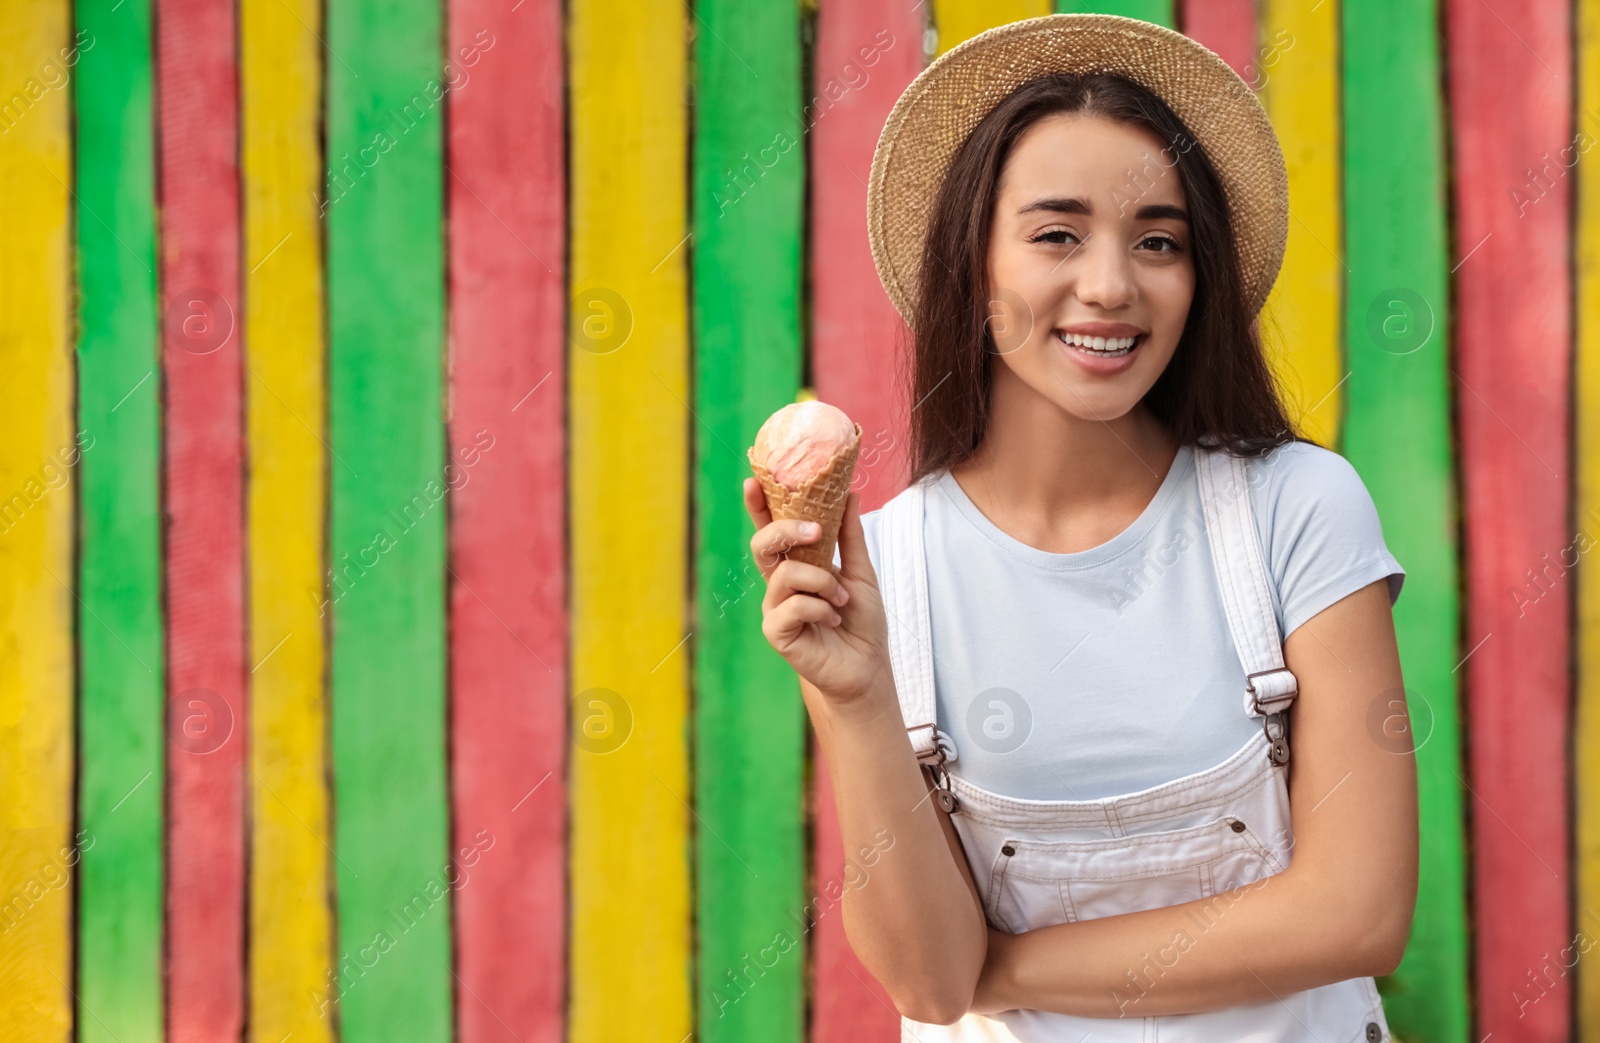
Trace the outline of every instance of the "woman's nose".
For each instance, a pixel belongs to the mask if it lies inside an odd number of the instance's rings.
[[[1107,310],[1113,310],[1131,302],[1135,290],[1128,259],[1109,236],[1088,238],[1077,252],[1076,279],[1076,295],[1083,303],[1096,305]]]

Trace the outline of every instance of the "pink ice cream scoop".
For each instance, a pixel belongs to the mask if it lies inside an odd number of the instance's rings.
[[[856,426],[844,412],[822,401],[810,400],[784,406],[769,417],[757,433],[751,459],[765,466],[777,481],[790,489],[797,489],[829,463],[839,451],[856,437]]]
[[[814,399],[783,406],[762,425],[752,446],[746,451],[773,520],[816,521],[822,528],[814,541],[793,546],[784,551],[784,557],[830,569],[860,448],[861,428],[839,409]]]

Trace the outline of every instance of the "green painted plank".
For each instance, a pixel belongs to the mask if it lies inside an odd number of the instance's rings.
[[[78,402],[80,503],[80,572],[79,639],[81,686],[79,805],[81,861],[78,903],[78,1035],[86,1043],[157,1043],[163,1035],[163,931],[164,653],[162,628],[159,323],[157,313],[151,11],[148,0],[125,0],[115,8],[105,0],[81,0],[76,5],[78,50],[75,60],[77,236],[79,289]]]
[[[330,364],[330,598],[333,617],[330,724],[334,769],[338,936],[338,1014],[347,1043],[449,1040],[452,1032],[451,916],[445,757],[445,495],[442,363],[443,344],[442,135],[445,112],[440,5],[421,1],[344,0],[328,5],[327,191]]]
[[[1175,0],[1055,0],[1056,13],[1087,13],[1110,14],[1139,19],[1176,29],[1176,21],[1174,8]]]
[[[761,635],[763,582],[749,555],[750,520],[743,506],[741,481],[751,473],[744,451],[769,413],[794,399],[801,375],[801,254],[806,146],[802,127],[800,9],[780,0],[708,0],[696,7],[702,30],[695,35],[698,72],[693,180],[694,300],[697,435],[696,486],[696,758],[698,966],[700,1039],[713,1042],[755,1039],[799,1043],[804,1033],[805,931],[796,916],[805,903],[804,769],[805,715],[789,669]]]
[[[1345,181],[1348,283],[1346,325],[1349,376],[1343,452],[1358,469],[1386,522],[1385,541],[1407,570],[1406,591],[1394,609],[1408,698],[1416,734],[1421,848],[1419,894],[1410,945],[1397,973],[1378,982],[1393,1031],[1410,1041],[1462,1041],[1468,1038],[1466,892],[1460,720],[1458,716],[1457,632],[1460,609],[1447,321],[1450,313],[1446,180],[1437,13],[1433,2],[1399,5],[1373,0],[1348,0],[1343,9]]]

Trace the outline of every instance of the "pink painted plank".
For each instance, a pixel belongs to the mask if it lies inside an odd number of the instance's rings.
[[[1258,48],[1258,26],[1254,0],[1186,0],[1181,7],[1181,31],[1221,56],[1246,82],[1254,84],[1258,75],[1255,68]]]
[[[451,467],[454,474],[450,539],[453,856],[467,882],[455,894],[457,1009],[463,1043],[559,1043],[564,1037],[566,651],[564,502],[564,122],[561,2],[525,0],[513,9],[499,0],[459,0],[450,6],[446,82],[451,83],[446,180],[450,218]]]
[[[247,731],[243,590],[243,528],[242,325],[240,318],[235,7],[201,0],[159,0],[157,14],[161,270],[165,404],[166,574],[169,654],[167,914],[168,1035],[176,1043],[238,1039],[244,1025],[244,773]]]
[[[1560,150],[1574,142],[1570,13],[1565,5],[1451,0],[1446,11],[1455,201],[1456,396],[1461,445],[1468,603],[1464,640],[1473,856],[1477,1038],[1551,1042],[1570,1038],[1570,977],[1549,955],[1572,945],[1575,929],[1594,930],[1588,916],[1573,925],[1569,901],[1568,814],[1569,623],[1572,579],[1560,561],[1574,541],[1566,515],[1570,479],[1568,394],[1571,326],[1569,264],[1570,178]]]
[[[895,100],[924,65],[925,6],[893,0],[824,0],[819,9],[813,92],[801,114],[811,144],[812,209],[812,369],[817,397],[838,406],[861,424],[864,434],[859,488],[863,512],[877,509],[903,488],[907,470],[907,402],[893,377],[901,361],[901,340],[910,334],[880,285],[870,253],[865,214],[868,179],[875,145]],[[849,1038],[869,1043],[892,1043],[900,1038],[900,1020],[884,990],[853,954],[836,911],[818,919],[813,936],[815,994],[810,1036],[820,1042]],[[822,757],[814,756],[815,859],[812,895],[827,881],[843,879],[845,859],[831,786]],[[824,89],[831,78],[854,86],[842,94]],[[875,64],[863,68],[861,51],[876,48]]]

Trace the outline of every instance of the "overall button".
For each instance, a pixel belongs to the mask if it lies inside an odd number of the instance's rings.
[[[1002,854],[1008,857],[1015,855],[1015,849],[1013,845],[1009,844],[1004,844],[1001,849]]]
[[[1247,828],[1246,824],[1239,820],[1235,819],[1230,822],[1231,828],[1234,832],[1243,832]]]
[[[1370,1022],[1366,1024],[1365,1033],[1365,1037],[1368,1043],[1378,1043],[1382,1038],[1382,1033],[1379,1025],[1375,1022]]]

